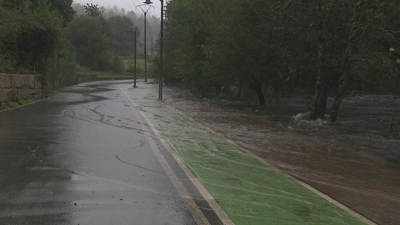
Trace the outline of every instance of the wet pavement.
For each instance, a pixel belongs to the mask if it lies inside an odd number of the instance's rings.
[[[0,112],[0,224],[208,224],[223,224],[180,167],[159,140],[141,115],[133,106],[129,99],[125,97],[116,84],[111,82],[99,82],[70,87],[63,90],[58,95],[16,109]],[[180,189],[186,191],[183,197]],[[178,182],[180,190],[175,187]],[[171,173],[175,180],[171,180]]]
[[[341,136],[330,129],[322,122],[309,124],[300,120],[291,121],[291,117],[302,111],[291,106],[261,107],[246,106],[239,102],[195,98],[175,88],[165,87],[165,102],[157,102],[157,85],[139,83],[139,88],[133,88],[129,81],[86,83],[64,89],[56,96],[22,107],[0,113],[0,224],[234,224],[325,224],[363,224],[360,219],[370,224],[368,220],[340,204],[330,204],[330,199],[317,191],[313,192],[268,165],[270,163],[291,175],[311,185],[380,224],[397,224],[398,203],[399,165],[390,156],[392,142],[388,142],[387,157],[372,151],[354,150],[346,141],[352,133],[340,131]],[[196,120],[191,119],[172,108],[178,109]],[[330,139],[325,138],[324,131],[332,134]],[[372,130],[367,137],[376,134]],[[256,156],[248,154],[245,148]],[[225,137],[233,140],[239,147]]]

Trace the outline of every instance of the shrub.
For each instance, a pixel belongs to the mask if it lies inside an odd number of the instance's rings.
[[[117,73],[121,73],[123,72],[125,67],[123,58],[118,56],[114,56],[111,61],[111,69],[112,71]]]

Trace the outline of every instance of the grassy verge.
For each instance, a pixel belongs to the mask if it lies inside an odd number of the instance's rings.
[[[0,110],[5,109],[15,108],[16,107],[27,104],[34,101],[36,99],[32,98],[24,99],[19,98],[17,101],[13,101],[7,104],[4,104],[0,105]]]

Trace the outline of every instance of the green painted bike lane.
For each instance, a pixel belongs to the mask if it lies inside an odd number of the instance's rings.
[[[119,84],[121,89],[147,118],[158,131],[171,148],[179,155],[192,172],[218,203],[235,224],[239,225],[258,224],[276,224],[281,225],[304,224],[365,224],[355,217],[296,182],[241,149],[226,139],[178,112],[142,92],[139,88],[135,89],[127,84]]]

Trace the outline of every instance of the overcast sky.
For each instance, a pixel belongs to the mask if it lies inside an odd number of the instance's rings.
[[[136,8],[135,6],[142,4],[146,0],[73,0],[74,4],[78,3],[82,5],[86,5],[86,3],[98,4],[99,7],[103,6],[107,8],[108,4],[112,8],[115,4],[119,9],[124,8],[126,12],[127,11],[133,11],[138,14],[143,14],[143,13],[140,8]],[[147,15],[153,15],[159,18],[160,18],[161,10],[161,4],[160,0],[151,0],[153,3],[153,7],[149,10]],[[164,1],[164,4],[166,4],[166,1]]]

